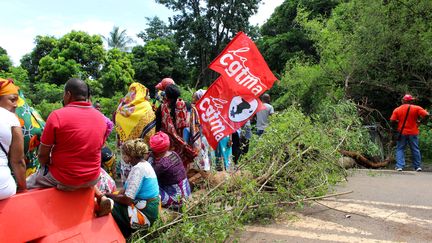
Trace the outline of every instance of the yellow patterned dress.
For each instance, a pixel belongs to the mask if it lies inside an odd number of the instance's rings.
[[[150,137],[155,134],[155,127],[156,123],[155,118],[155,114],[150,103],[146,98],[148,94],[148,89],[142,84],[135,82],[130,85],[128,92],[125,97],[122,98],[115,114],[115,128],[117,132],[120,146],[126,141],[138,138],[143,138],[146,143],[149,144]],[[121,168],[120,166],[122,180],[125,180],[130,170],[130,166],[121,161]]]

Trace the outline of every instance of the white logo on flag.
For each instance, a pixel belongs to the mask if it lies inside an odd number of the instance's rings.
[[[256,99],[255,99],[250,102],[248,102],[241,97],[239,96],[235,96],[231,101],[229,111],[229,118],[234,122],[241,122],[246,120],[252,116],[258,107],[258,103]]]

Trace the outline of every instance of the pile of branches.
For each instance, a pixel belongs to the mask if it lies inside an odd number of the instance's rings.
[[[271,125],[263,136],[253,138],[251,142],[251,151],[241,159],[237,169],[216,180],[219,174],[215,172],[206,180],[202,186],[203,190],[193,192],[192,200],[187,203],[180,212],[176,213],[169,219],[161,220],[148,230],[135,233],[130,240],[139,242],[152,240],[159,241],[170,241],[174,239],[178,242],[205,241],[224,241],[243,225],[251,222],[271,220],[280,212],[279,206],[294,206],[301,205],[307,201],[318,199],[327,194],[329,187],[342,179],[345,172],[337,163],[337,152],[324,131],[316,128],[301,112],[295,109],[274,117]]]

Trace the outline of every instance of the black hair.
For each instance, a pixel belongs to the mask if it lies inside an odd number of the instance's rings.
[[[175,126],[176,122],[175,111],[177,99],[180,97],[180,91],[176,85],[174,84],[169,84],[165,89],[165,93],[166,97],[169,101],[170,114],[174,124]]]
[[[66,82],[65,86],[65,90],[66,92],[70,92],[74,100],[79,101],[83,101],[90,98],[90,91],[89,86],[85,82],[80,79],[76,78],[71,78]]]
[[[270,95],[266,93],[261,96],[261,100],[266,103],[270,103]]]

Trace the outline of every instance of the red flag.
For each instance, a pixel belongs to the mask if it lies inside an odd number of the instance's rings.
[[[223,51],[209,66],[209,68],[221,74],[227,82],[226,84],[232,86],[240,94],[259,96],[271,87],[276,79],[253,41],[242,32],[239,32]]]
[[[210,87],[205,94],[196,104],[197,111],[198,111],[203,134],[205,135],[210,145],[215,149],[216,149],[218,142],[223,138],[231,134],[240,128],[257,112],[265,108],[260,99],[252,95],[243,95],[238,93],[237,90],[227,86],[222,76],[220,76]]]

